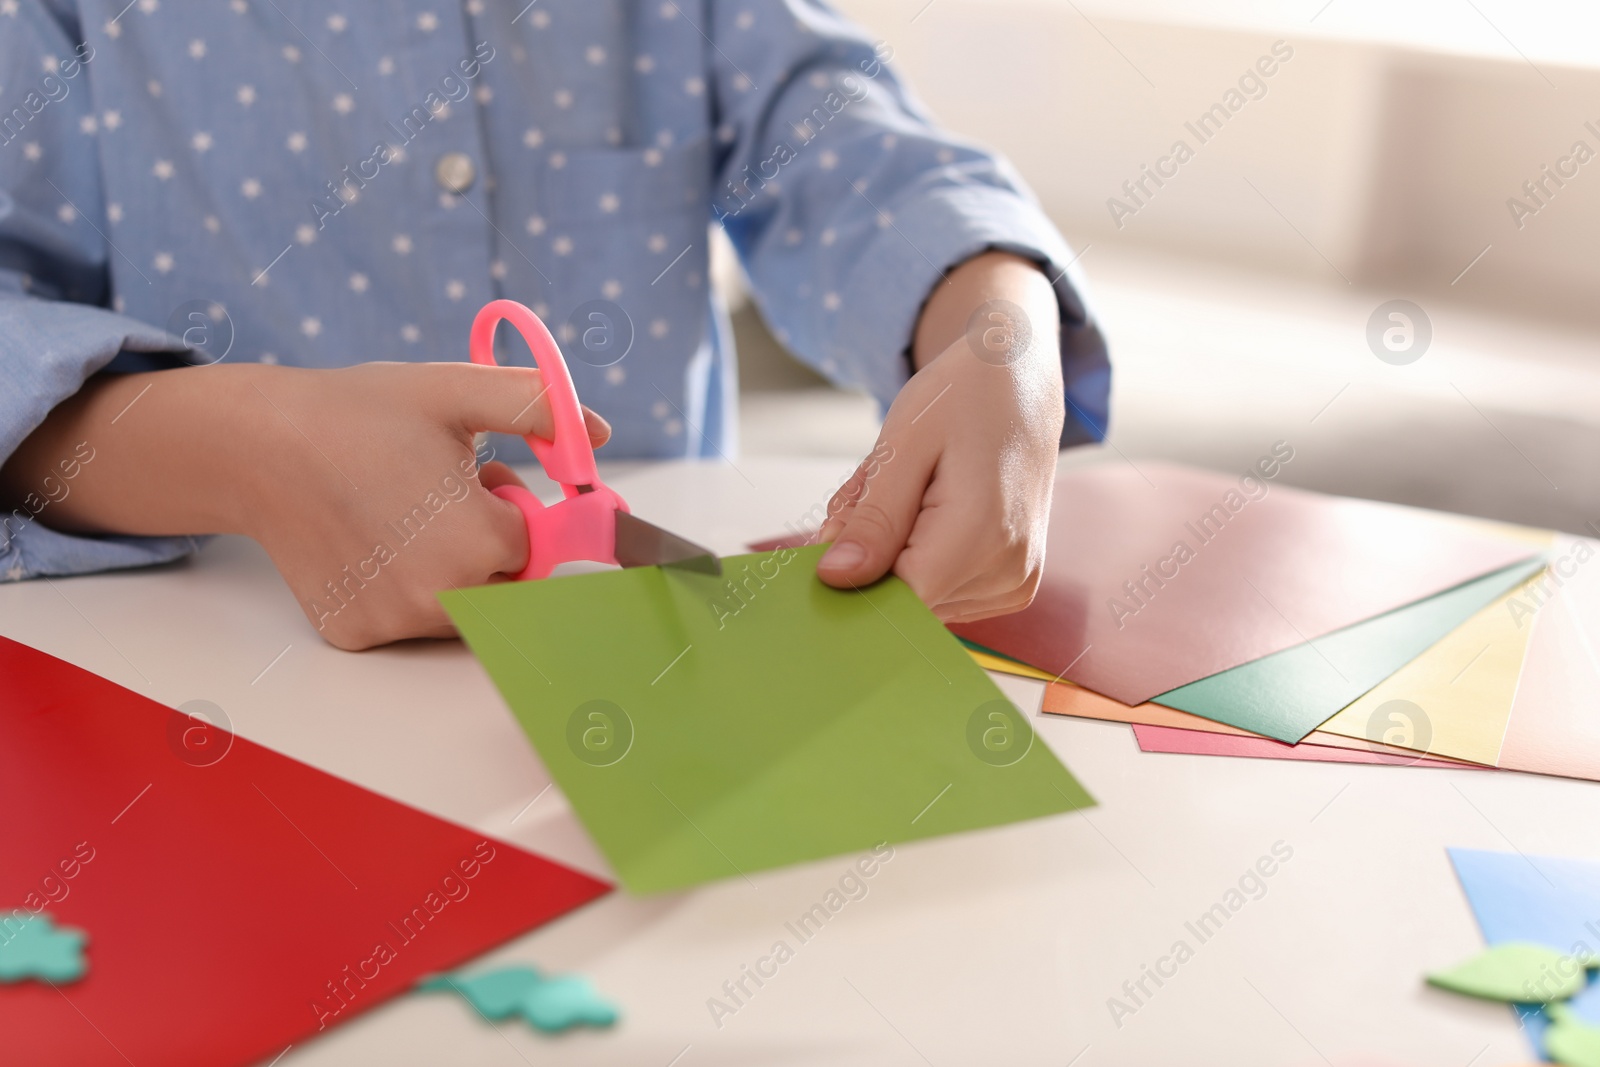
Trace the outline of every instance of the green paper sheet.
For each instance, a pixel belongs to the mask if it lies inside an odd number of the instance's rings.
[[[725,558],[722,579],[671,568],[640,568],[487,586],[440,595],[445,608],[521,723],[547,766],[624,885],[636,894],[677,889],[811,859],[1073,810],[1094,802],[959,644],[904,584],[892,577],[862,591],[835,591],[816,579],[815,564],[826,545]]]
[[[1283,651],[1197,681],[1153,698],[1153,702],[1290,743],[1297,743],[1311,731],[1405,665],[1473,615],[1543,567],[1543,557],[1516,564],[1415,603]]]

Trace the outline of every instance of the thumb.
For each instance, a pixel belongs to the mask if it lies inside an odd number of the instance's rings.
[[[527,489],[526,484],[509,466],[499,460],[491,460],[478,468],[478,478],[483,487],[491,491],[502,486],[511,485]]]
[[[530,550],[527,519],[518,505],[510,500],[493,495],[494,490],[509,486],[527,492],[527,487],[510,467],[500,461],[491,461],[478,468],[479,483],[492,494],[488,497],[489,514],[495,535],[495,548],[491,550],[490,571],[495,574],[515,575],[527,565]]]
[[[466,363],[436,363],[441,375],[437,395],[445,417],[458,425],[468,434],[486,431],[553,439],[554,425],[544,382],[538,370],[533,368],[488,366]],[[611,438],[611,426],[600,416],[584,406],[582,411],[591,446],[598,447]]]
[[[825,583],[838,587],[856,587],[876,581],[893,567],[918,518],[929,476],[928,461],[918,462],[902,451],[895,466],[875,468],[871,477],[860,471],[841,491],[847,502],[829,521],[823,535],[831,534],[832,546],[819,561],[818,574]]]

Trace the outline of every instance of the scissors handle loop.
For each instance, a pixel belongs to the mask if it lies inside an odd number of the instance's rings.
[[[561,484],[565,500],[547,507],[530,492],[518,486],[502,486],[493,492],[516,505],[526,518],[529,534],[529,561],[524,570],[515,576],[519,580],[546,577],[558,563],[581,560],[615,564],[615,512],[629,510],[622,498],[600,481],[582,412],[567,365],[555,341],[541,320],[527,306],[504,298],[485,305],[474,318],[468,347],[472,363],[495,367],[494,333],[501,320],[511,323],[527,342],[539,371],[552,418],[554,436],[551,441],[529,434],[524,437],[548,476]]]
[[[494,338],[497,325],[505,320],[515,327],[528,344],[542,379],[544,395],[552,415],[554,436],[550,442],[529,434],[525,438],[549,477],[562,484],[564,494],[570,498],[579,492],[578,486],[599,484],[594,456],[571,375],[557,344],[542,321],[528,308],[513,300],[499,299],[486,304],[478,313],[471,328],[469,351],[472,363],[495,367]]]

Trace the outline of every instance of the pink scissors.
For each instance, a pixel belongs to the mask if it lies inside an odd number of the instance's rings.
[[[529,560],[517,580],[547,577],[558,563],[583,560],[624,566],[670,565],[720,575],[720,560],[712,551],[633,516],[623,498],[600,480],[579,402],[564,358],[544,323],[528,308],[514,301],[501,299],[490,302],[479,311],[471,328],[469,351],[472,363],[497,366],[493,344],[496,327],[503,319],[516,327],[528,344],[540,372],[552,416],[555,437],[548,441],[532,435],[524,437],[549,477],[561,484],[564,500],[548,506],[521,486],[501,486],[492,492],[519,507],[526,519],[529,537]]]

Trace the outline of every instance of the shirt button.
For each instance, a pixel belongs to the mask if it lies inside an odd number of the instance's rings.
[[[435,177],[441,187],[451,192],[459,194],[465,193],[472,185],[476,177],[476,168],[470,157],[464,153],[452,152],[440,157],[435,166]]]

